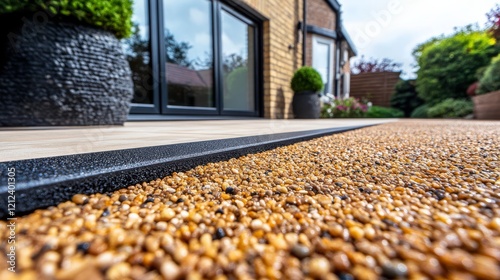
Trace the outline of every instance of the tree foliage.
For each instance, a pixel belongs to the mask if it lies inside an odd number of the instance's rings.
[[[448,98],[441,102],[428,109],[427,113],[430,118],[461,118],[473,113],[473,103],[470,101],[462,99],[454,99]]]
[[[486,69],[481,79],[480,80],[479,85],[477,91],[478,94],[482,94],[495,91],[500,90],[500,54],[493,59],[491,63]]]
[[[173,63],[182,66],[186,67],[190,67],[193,65],[193,61],[189,60],[188,55],[188,51],[193,47],[189,43],[185,42],[177,42],[173,34],[166,30],[164,38],[164,42],[166,53],[166,61],[169,63]]]
[[[394,61],[388,58],[378,59],[374,58],[366,59],[363,55],[360,60],[353,63],[350,71],[354,74],[366,73],[377,72],[400,72],[401,70],[402,64]]]
[[[489,31],[492,35],[494,37],[499,41],[500,41],[500,5],[498,4],[493,8],[486,14],[488,19],[487,24],[489,28]]]
[[[478,69],[487,65],[495,54],[498,53],[498,48],[495,44],[495,40],[486,32],[480,30],[476,30],[472,27],[468,26],[447,37],[443,36],[432,39],[416,47],[413,53],[419,66],[417,73],[418,77],[416,81],[416,86],[419,97],[432,105],[440,102],[448,98],[467,98],[467,88],[476,81],[475,75]]]
[[[404,112],[404,117],[410,117],[413,110],[423,104],[423,100],[418,96],[415,85],[415,80],[400,80],[396,85],[394,94],[391,97],[390,103],[392,108],[396,108]]]
[[[125,47],[125,55],[132,71],[132,77],[134,84],[134,96],[133,103],[152,103],[151,97],[152,83],[152,73],[150,63],[151,62],[149,41],[141,38],[140,32],[140,28],[138,24],[134,24],[133,29],[132,36],[122,41]]]
[[[105,1],[99,0],[2,0],[0,3],[0,14],[19,13],[34,13],[40,11],[45,12],[47,17],[62,20],[71,20],[76,21],[100,28],[112,32],[116,37],[121,38],[129,37],[132,33],[132,0],[109,0]]]

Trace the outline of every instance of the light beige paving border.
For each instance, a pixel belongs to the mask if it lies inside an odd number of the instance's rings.
[[[147,122],[128,122],[123,126],[95,127],[27,128],[17,128],[0,130],[0,162],[87,153],[182,143],[270,134],[361,125],[373,125],[396,121],[392,119],[352,119],[284,120],[255,119],[257,120],[222,120],[200,121],[169,121]]]

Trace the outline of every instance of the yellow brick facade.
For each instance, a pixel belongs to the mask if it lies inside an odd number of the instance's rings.
[[[297,28],[299,22],[302,21],[302,0],[241,0],[253,9],[268,19],[263,24],[263,83],[263,93],[261,93],[263,100],[264,117],[273,119],[284,118],[293,118],[293,113],[291,107],[291,102],[293,97],[293,93],[290,87],[290,81],[295,70],[302,65],[302,39]]]

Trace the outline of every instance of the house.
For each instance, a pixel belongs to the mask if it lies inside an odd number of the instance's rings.
[[[168,119],[174,116],[231,116],[277,118],[292,118],[291,103],[293,95],[289,85],[294,71],[304,65],[311,65],[321,73],[325,84],[324,94],[330,93],[338,97],[349,96],[349,59],[357,53],[342,24],[340,4],[335,0],[204,0],[165,0],[161,1],[145,0],[135,0],[134,5],[134,36],[124,41],[124,49],[134,74],[135,92],[131,113],[133,119],[149,118]]]

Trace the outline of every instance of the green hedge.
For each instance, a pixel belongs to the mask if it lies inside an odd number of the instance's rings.
[[[371,106],[368,110],[366,114],[366,117],[371,118],[400,118],[404,117],[404,112],[398,109],[385,107],[375,106]]]
[[[430,108],[427,113],[429,117],[434,118],[461,118],[473,113],[473,103],[467,100],[457,99],[453,99],[449,98],[441,102]]]
[[[311,91],[317,92],[323,89],[323,82],[320,74],[312,67],[305,66],[298,69],[294,74],[291,81],[291,87],[294,92]]]
[[[133,13],[132,8],[132,0],[4,0],[0,2],[0,15],[16,12],[32,13],[38,11],[47,11],[47,18],[67,19],[71,19],[99,28],[112,32],[119,39],[131,36],[132,23],[131,18]]]
[[[430,117],[428,115],[429,106],[426,104],[425,104],[418,107],[414,110],[413,111],[411,115],[411,118],[426,118]]]
[[[478,94],[482,94],[495,91],[500,90],[500,54],[494,58],[489,66],[485,70],[480,80],[479,85],[477,92]]]

